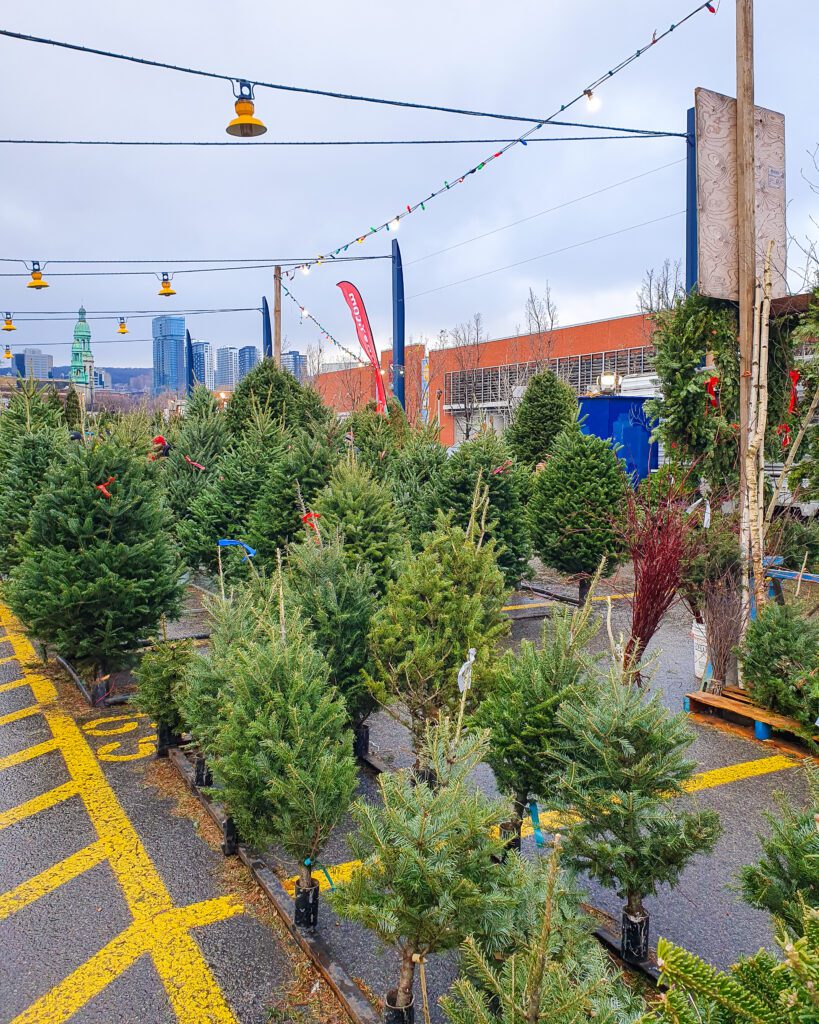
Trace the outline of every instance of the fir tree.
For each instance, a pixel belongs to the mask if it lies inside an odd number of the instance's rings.
[[[525,639],[518,649],[507,651],[500,660],[496,679],[490,693],[480,705],[475,716],[478,726],[489,729],[490,743],[487,759],[500,789],[512,799],[514,830],[519,837],[528,800],[546,801],[550,798],[554,785],[554,776],[563,770],[554,753],[571,739],[558,719],[558,709],[564,701],[588,688],[588,677],[594,663],[587,649],[598,630],[598,623],[591,615],[591,603],[575,611],[559,610],[543,622],[540,649]]]
[[[531,546],[525,509],[528,495],[528,474],[514,459],[503,441],[491,433],[482,433],[464,442],[449,456],[425,494],[426,526],[432,528],[438,510],[453,514],[454,523],[466,527],[470,518],[477,480],[488,489],[489,503],[486,525],[486,535],[495,540],[499,564],[507,584],[513,588],[526,573],[531,553]]]
[[[288,582],[303,617],[309,628],[316,648],[327,660],[331,682],[344,697],[350,721],[355,725],[361,724],[375,707],[375,702],[364,680],[364,672],[369,664],[368,639],[371,619],[376,606],[375,585],[372,575],[365,565],[351,563],[345,554],[339,537],[326,537],[326,529],[319,534],[309,533],[300,543],[292,546],[288,554]]]
[[[390,468],[390,482],[395,503],[407,526],[412,547],[417,550],[420,546],[421,537],[427,528],[428,512],[425,506],[427,490],[434,488],[447,459],[446,449],[438,440],[437,429],[424,427],[411,430],[402,446],[395,453]]]
[[[381,942],[397,948],[401,957],[396,990],[387,996],[391,1005],[402,1008],[412,1004],[416,959],[456,947],[475,931],[501,933],[510,927],[510,910],[514,901],[511,887],[503,884],[510,869],[500,862],[503,846],[495,827],[503,813],[503,806],[477,792],[468,776],[486,756],[487,740],[483,733],[459,739],[449,719],[427,729],[422,754],[423,775],[407,770],[384,773],[379,777],[380,805],[358,800],[351,809],[357,830],[349,837],[350,847],[359,862],[349,881],[339,885],[329,898],[337,913],[373,931]],[[426,780],[430,777],[437,779],[433,787]]]
[[[577,396],[572,388],[550,371],[547,370],[533,375],[529,380],[522,398],[514,413],[511,425],[504,435],[504,439],[520,463],[532,469],[547,457],[557,436],[564,430],[570,428],[577,418],[578,408]]]
[[[324,407],[318,394],[310,388],[300,384],[292,374],[277,367],[271,359],[264,359],[242,379],[232,394],[226,410],[227,427],[236,438],[252,425],[260,413],[268,415],[272,421],[286,428],[296,428],[311,429],[313,425],[328,419],[328,410]]]
[[[137,690],[133,703],[139,710],[152,717],[160,725],[164,725],[172,734],[180,733],[185,725],[178,708],[181,688],[191,662],[194,643],[190,640],[179,640],[159,643],[144,653],[135,672]]]
[[[625,913],[633,922],[648,921],[642,901],[662,884],[674,885],[692,856],[712,850],[720,833],[719,815],[709,810],[686,810],[671,798],[682,795],[696,767],[683,753],[694,740],[683,715],[672,716],[664,709],[657,694],[648,699],[616,666],[590,690],[573,692],[560,708],[556,717],[568,738],[561,753],[566,770],[555,778],[557,802],[572,813],[568,836],[568,852],[578,867],[626,900]]]
[[[785,926],[792,935],[797,936],[803,933],[804,917],[803,906],[819,909],[819,767],[805,759],[804,763],[812,803],[804,810],[797,810],[780,795],[779,802],[779,815],[765,814],[772,831],[769,836],[759,836],[763,854],[758,863],[741,867],[739,877],[743,897],[752,906],[766,910]]]
[[[278,457],[284,443],[280,431],[264,417],[259,417],[223,454],[217,463],[207,474],[207,480],[201,492],[193,500],[189,518],[178,525],[178,535],[187,564],[193,569],[203,566],[214,572],[217,564],[217,541],[221,538],[249,541],[249,519],[252,506],[258,498],[269,461]]]
[[[476,652],[472,676],[474,701],[487,692],[493,680],[498,641],[508,632],[509,622],[502,612],[505,589],[491,540],[485,542],[474,520],[466,532],[441,514],[435,531],[426,536],[422,552],[405,564],[397,580],[388,588],[386,601],[373,618],[370,641],[373,668],[368,682],[381,703],[397,702],[390,711],[409,728],[417,752],[427,724],[456,709],[460,699],[457,684],[458,672],[473,647]]]
[[[78,393],[72,381],[67,390],[65,397],[65,403],[63,411],[63,416],[66,426],[71,430],[82,430],[83,410]]]
[[[395,459],[410,433],[410,428],[404,410],[394,397],[388,401],[388,414],[377,413],[375,403],[370,403],[353,413],[344,424],[352,434],[358,462],[365,466],[376,480],[384,481],[390,477]]]
[[[610,573],[616,564],[620,549],[615,523],[624,499],[627,482],[621,463],[608,441],[583,433],[575,426],[556,437],[544,469],[535,476],[528,512],[534,550],[545,564],[567,574],[582,574],[581,599],[585,598],[587,578],[593,574],[605,556],[607,569]]]
[[[283,444],[272,456],[249,518],[248,529],[252,544],[258,551],[260,560],[271,565],[275,564],[277,550],[282,549],[302,532],[302,516],[312,505],[320,491],[327,485],[333,469],[342,456],[343,442],[340,429],[334,421],[318,427],[309,433],[299,430],[290,432]]]
[[[21,380],[17,389],[11,392],[8,399],[8,406],[0,411],[0,457],[7,459],[13,457],[14,446],[19,437],[25,434],[35,433],[42,429],[59,427],[61,419],[54,408],[49,402],[43,388],[39,386],[32,380]]]
[[[12,572],[9,594],[11,606],[29,630],[70,660],[104,672],[121,665],[136,640],[154,630],[161,616],[178,614],[181,591],[180,570],[170,538],[166,510],[143,455],[125,448],[117,439],[87,445],[76,444],[51,464],[31,514],[29,530],[20,546],[22,559]]]
[[[366,469],[350,459],[337,465],[326,488],[317,495],[314,507],[328,531],[341,533],[345,555],[354,563],[361,560],[371,571],[381,594],[389,581],[395,579],[405,546],[405,526],[401,521],[387,487],[374,479]]]

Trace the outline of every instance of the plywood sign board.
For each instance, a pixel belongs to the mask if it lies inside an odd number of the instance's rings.
[[[698,271],[698,289],[703,295],[738,301],[737,191],[736,184],[736,99],[698,87],[695,92],[696,131]],[[775,241],[772,254],[773,298],[788,295],[786,276],[785,134],[784,115],[761,107],[755,107],[756,262],[758,275],[761,279],[768,240]]]

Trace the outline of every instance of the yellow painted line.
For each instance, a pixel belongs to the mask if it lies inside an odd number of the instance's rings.
[[[699,773],[683,786],[687,792],[694,792],[749,778],[756,777],[794,767],[800,763],[798,759],[778,755],[740,763]]]
[[[37,703],[0,717],[0,726],[12,723],[40,713],[42,710]]]
[[[565,603],[557,600],[548,600],[546,601],[532,601],[520,604],[504,606],[501,611],[523,610],[533,608],[541,608],[557,606],[563,606]],[[603,602],[608,599],[615,600],[626,600],[634,597],[632,592],[627,594],[619,594],[596,596],[592,598],[592,602]]]
[[[8,692],[21,687],[29,685],[27,679],[21,679],[0,685],[0,693]]]
[[[237,1024],[234,1017],[209,973],[211,986],[202,984],[201,972],[190,971],[190,961],[202,958],[197,945],[186,929],[226,919],[244,910],[232,897],[221,897],[184,908],[172,908],[153,920],[136,921],[62,981],[15,1018],[10,1024],[63,1024],[145,953],[151,953],[161,974],[171,972],[172,984],[165,986],[172,1006],[182,1024]]]
[[[24,749],[0,759],[0,771],[4,770],[37,758],[58,748],[56,740],[52,738],[41,743]]]
[[[4,812],[0,813],[0,830],[24,820],[29,817],[47,809],[78,794],[77,784],[73,780],[62,784],[26,802]]]
[[[11,914],[53,891],[61,885],[72,880],[104,860],[106,855],[105,846],[100,841],[96,841],[0,896],[0,922]]]
[[[62,754],[72,781],[52,791],[52,796],[62,790],[78,794],[99,837],[105,857],[117,879],[135,923],[15,1019],[11,1024],[56,1024],[67,1020],[143,954],[149,953],[177,1017],[184,1024],[237,1024],[235,1019],[188,928],[208,924],[242,912],[244,907],[231,896],[180,909],[174,907],[169,893],[112,789],[76,722],[56,705],[56,689],[48,678],[33,673],[27,677],[45,719]],[[7,608],[0,604],[0,625],[4,625],[21,662],[32,662],[35,655],[29,640],[19,631]],[[48,805],[47,794],[11,811],[8,823]]]

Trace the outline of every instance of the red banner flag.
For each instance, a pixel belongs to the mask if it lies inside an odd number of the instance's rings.
[[[370,325],[364,304],[358,289],[348,281],[338,282],[337,286],[341,289],[354,321],[357,337],[374,370],[376,391],[377,411],[382,414],[386,414],[386,394],[379,361]]]

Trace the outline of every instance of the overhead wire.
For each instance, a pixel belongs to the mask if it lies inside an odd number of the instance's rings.
[[[331,342],[352,359],[358,363],[365,366],[368,364],[354,353],[339,342],[304,306],[287,287],[282,281],[281,287],[286,297],[290,299],[298,308],[302,319],[309,319],[322,333]]]
[[[67,139],[6,139],[0,139],[0,145],[35,145],[155,147],[206,147],[253,148],[260,146],[289,147],[347,147],[370,146],[417,146],[483,144],[498,144],[516,141],[508,138],[483,138],[376,140],[254,140],[250,147],[243,141],[201,140],[89,140]],[[573,136],[560,136],[532,139],[532,142],[547,143],[577,141],[632,140],[651,138],[686,137],[686,133],[680,132],[611,128],[611,132],[616,134]]]

